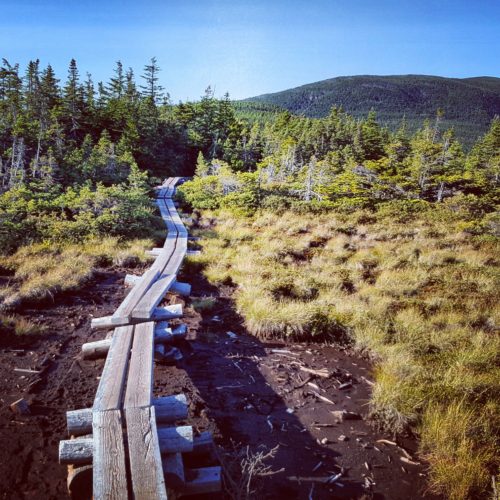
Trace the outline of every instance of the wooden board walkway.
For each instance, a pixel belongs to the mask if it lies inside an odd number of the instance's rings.
[[[175,489],[177,494],[186,495],[220,491],[220,466],[197,469],[185,475],[182,454],[197,449],[203,451],[210,450],[211,436],[206,433],[195,438],[192,426],[176,426],[172,424],[187,417],[187,401],[183,394],[156,398],[152,395],[155,352],[164,352],[163,344],[186,334],[186,327],[169,328],[165,320],[182,316],[181,306],[158,307],[167,292],[189,293],[191,286],[177,282],[177,274],[187,251],[188,234],[177,212],[172,197],[181,178],[174,177],[166,180],[158,189],[156,202],[168,231],[163,248],[155,250],[156,259],[148,270],[140,277],[127,277],[125,281],[133,287],[112,316],[93,320],[92,328],[114,328],[112,338],[82,345],[82,351],[91,358],[107,356],[92,409],[67,411],[68,432],[72,438],[60,442],[60,462],[69,465],[68,485],[71,493],[71,482],[80,472],[88,474],[88,466],[92,464],[93,499],[120,499],[160,500],[167,499],[167,489]],[[186,477],[196,478],[186,482]]]

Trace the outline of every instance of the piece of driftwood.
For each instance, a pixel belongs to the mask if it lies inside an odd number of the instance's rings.
[[[313,369],[303,366],[299,366],[300,370],[304,372],[308,373],[324,378],[328,378],[332,376],[332,374],[326,369]]]
[[[41,370],[26,369],[20,368],[14,368],[14,372],[18,373],[27,374],[40,374],[41,372]]]

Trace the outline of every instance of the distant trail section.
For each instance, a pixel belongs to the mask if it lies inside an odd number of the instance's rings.
[[[155,250],[156,259],[150,268],[140,277],[127,280],[133,287],[113,315],[92,320],[92,328],[115,329],[106,339],[83,345],[82,352],[88,358],[107,357],[92,408],[67,411],[67,428],[71,439],[60,441],[59,462],[68,465],[68,488],[72,496],[79,496],[83,482],[92,467],[92,492],[94,500],[134,498],[144,500],[167,500],[167,489],[185,495],[220,491],[221,467],[184,468],[183,454],[210,450],[212,438],[209,432],[195,437],[192,426],[174,424],[187,418],[187,399],[183,393],[153,398],[153,383],[154,361],[174,361],[181,354],[176,348],[169,346],[172,340],[185,334],[186,328],[182,324],[174,329],[170,328],[168,321],[182,316],[182,306],[157,307],[168,292],[189,293],[189,285],[177,282],[177,274],[187,251],[188,234],[178,214],[172,197],[181,178],[174,177],[166,180],[157,190],[157,204],[168,231],[163,248]]]

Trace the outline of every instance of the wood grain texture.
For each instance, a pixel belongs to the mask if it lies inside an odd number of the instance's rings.
[[[147,407],[143,408],[129,408],[125,410],[127,426],[130,465],[132,488],[135,499],[139,500],[167,500],[167,496],[162,467],[162,463],[157,433],[154,407]]]
[[[127,487],[126,467],[125,448],[122,427],[122,419],[120,410],[111,410],[113,411],[93,412],[93,496],[94,500],[109,499],[117,499],[128,498]]]
[[[150,406],[152,397],[153,369],[154,337],[154,322],[147,322],[136,326],[135,331],[126,390],[124,401],[124,408],[143,407]]]
[[[169,290],[172,285],[176,280],[176,275],[170,275],[156,281],[148,291],[143,296],[134,309],[132,313],[132,318],[140,318],[147,319],[152,317],[154,310]]]
[[[84,465],[92,463],[93,451],[93,440],[91,436],[90,438],[84,437],[79,438],[59,441],[59,463],[63,464]]]
[[[152,399],[155,409],[157,424],[173,423],[178,420],[183,420],[187,418],[188,414],[188,408],[186,396],[183,394],[164,396]],[[75,410],[66,412],[66,417],[68,434],[74,436],[80,436],[92,433],[92,408]]]
[[[132,326],[116,328],[112,338],[111,346],[108,353],[95,398],[93,408],[94,411],[101,411],[115,409],[120,409],[127,371],[130,349],[132,342],[134,327]]]

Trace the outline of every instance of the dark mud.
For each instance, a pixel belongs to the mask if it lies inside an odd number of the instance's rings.
[[[211,430],[218,448],[214,459],[222,461],[227,472],[226,491],[209,498],[230,498],[230,493],[252,491],[250,498],[291,499],[355,498],[404,499],[433,498],[426,494],[426,466],[402,462],[401,457],[421,462],[415,454],[415,440],[396,440],[399,446],[378,442],[382,439],[394,441],[393,437],[375,432],[367,420],[371,373],[371,365],[348,350],[328,345],[305,343],[262,342],[248,334],[233,305],[230,288],[217,290],[197,275],[182,278],[193,285],[192,296],[217,296],[214,308],[201,314],[194,311],[186,299],[184,321],[188,326],[188,340],[179,345],[184,357],[176,366],[156,365],[154,394],[162,395],[184,392],[190,404],[189,422],[198,431]],[[53,305],[23,310],[21,314],[44,326],[45,333],[29,342],[16,340],[0,347],[0,499],[40,499],[67,498],[66,467],[58,465],[58,442],[66,437],[65,413],[68,409],[91,407],[104,361],[83,361],[79,353],[82,343],[103,338],[106,333],[90,331],[90,318],[113,313],[126,292],[123,284],[124,270],[100,273],[83,290],[57,298]],[[247,450],[251,461],[258,453],[276,449],[274,457],[266,461],[268,476],[252,475],[248,487],[248,475],[241,475],[241,461]],[[8,405],[22,396],[29,402],[31,414],[24,417],[14,414]],[[350,411],[359,418],[338,422],[333,411]],[[14,367],[40,370],[39,374],[25,375],[14,372]],[[306,370],[327,370],[332,375],[326,379]],[[325,478],[335,478],[334,484],[324,484]],[[167,302],[180,302],[178,297],[168,297]]]

